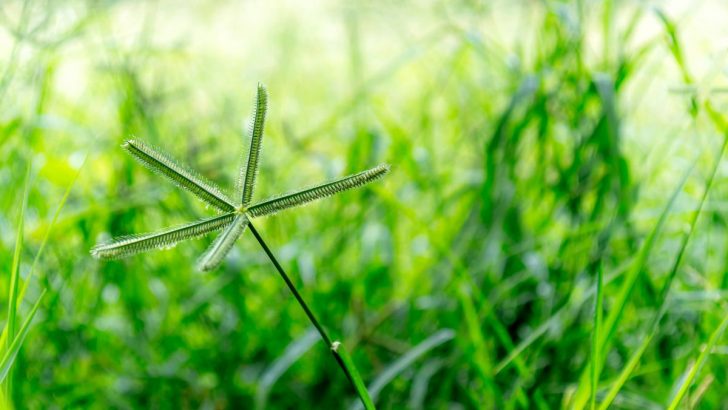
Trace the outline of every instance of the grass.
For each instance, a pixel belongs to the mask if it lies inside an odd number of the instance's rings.
[[[0,246],[0,325],[0,368],[5,404],[20,408],[429,408],[724,408],[728,251],[723,149],[726,139],[725,64],[718,39],[726,7],[717,1],[649,8],[639,1],[370,3],[350,6],[324,0],[301,7],[291,2],[119,2],[13,0],[0,5]],[[383,181],[292,211],[279,210],[350,186],[346,180],[278,198],[314,181],[333,181],[388,162],[396,169]],[[241,155],[241,141],[262,131],[246,153]],[[261,81],[271,93],[258,92],[251,104],[251,86]],[[98,254],[112,260],[94,260],[87,251],[99,242]],[[156,232],[115,242],[112,238],[139,232]],[[226,231],[218,240],[197,237]],[[169,249],[174,241],[196,238]]]
[[[222,229],[222,231],[209,248],[200,258],[198,265],[203,272],[217,269],[244,231],[248,227],[329,349],[356,391],[363,405],[368,409],[373,409],[374,405],[356,367],[339,341],[333,341],[315,316],[252,223],[253,218],[272,214],[290,208],[301,206],[307,203],[367,184],[384,176],[389,170],[389,165],[383,165],[309,188],[256,203],[252,202],[252,194],[255,186],[267,107],[267,91],[260,83],[257,90],[256,103],[250,135],[250,145],[246,167],[241,169],[242,192],[240,203],[230,199],[223,191],[168,155],[139,141],[131,140],[124,143],[123,147],[142,164],[224,213],[209,219],[149,234],[127,236],[115,239],[108,243],[94,246],[90,253],[97,258],[110,260],[156,249],[171,248],[179,242]],[[9,310],[12,325],[15,315],[15,297],[17,282],[15,274],[11,283],[11,301],[13,309]],[[25,210],[25,198],[21,209]],[[14,328],[10,325],[11,337]]]

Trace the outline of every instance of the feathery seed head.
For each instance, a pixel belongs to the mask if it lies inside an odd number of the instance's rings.
[[[189,191],[208,204],[223,212],[219,216],[153,233],[116,238],[108,243],[96,245],[91,251],[92,256],[103,259],[114,259],[130,256],[147,250],[169,248],[181,241],[194,238],[211,232],[223,230],[201,258],[198,265],[200,269],[207,271],[218,267],[234,244],[247,227],[251,218],[270,215],[282,210],[306,204],[316,200],[367,184],[382,177],[390,171],[389,164],[382,164],[367,170],[289,194],[251,204],[258,166],[268,99],[266,88],[259,83],[257,89],[253,119],[250,132],[250,143],[247,165],[239,172],[243,188],[241,202],[233,202],[221,189],[161,150],[136,139],[128,139],[121,146],[144,166],[169,180],[179,187]],[[336,350],[336,343],[331,347]]]

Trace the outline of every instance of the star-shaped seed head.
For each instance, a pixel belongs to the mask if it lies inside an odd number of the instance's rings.
[[[155,249],[169,248],[184,240],[195,238],[216,231],[223,230],[200,259],[198,265],[201,270],[208,271],[218,267],[253,218],[269,215],[369,183],[384,176],[389,170],[388,164],[381,164],[371,169],[295,192],[258,202],[252,201],[260,153],[267,107],[267,93],[265,87],[259,84],[257,90],[247,163],[240,169],[240,184],[243,189],[239,199],[232,199],[216,185],[162,151],[138,140],[128,140],[121,146],[144,166],[168,179],[179,187],[188,191],[220,212],[217,216],[151,233],[114,238],[108,243],[97,245],[90,250],[94,257],[104,259],[116,259]]]

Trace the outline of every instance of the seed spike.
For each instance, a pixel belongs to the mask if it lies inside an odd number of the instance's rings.
[[[256,204],[249,207],[247,213],[252,217],[258,217],[273,214],[279,211],[289,208],[303,205],[309,202],[333,195],[343,191],[361,186],[378,179],[384,176],[390,169],[389,165],[385,164],[381,164],[371,169],[316,186],[294,193],[271,199]]]
[[[167,247],[171,247],[184,240],[191,239],[212,232],[222,229],[233,222],[235,214],[230,213],[175,227],[169,228],[158,232],[114,238],[110,243],[98,245],[91,249],[91,254],[95,257],[101,259],[118,259],[126,257],[149,250]]]
[[[298,206],[351,189],[364,185],[380,178],[390,171],[388,164],[382,164],[370,169],[315,186],[293,193],[270,199],[250,205],[252,198],[258,166],[267,107],[267,92],[263,84],[258,84],[252,126],[250,131],[251,141],[246,165],[240,172],[241,202],[235,203],[215,185],[159,149],[136,140],[127,140],[122,147],[149,169],[167,178],[176,185],[191,192],[210,205],[224,212],[220,216],[152,233],[115,238],[109,243],[96,245],[91,251],[94,257],[102,259],[115,259],[133,255],[144,251],[173,246],[178,242],[218,230],[224,229],[201,258],[198,265],[203,270],[212,270],[219,266],[236,241],[249,224],[251,218],[269,215],[285,209]]]
[[[211,271],[218,267],[222,262],[229,251],[248,225],[249,221],[245,214],[237,214],[231,224],[227,226],[225,230],[215,239],[208,250],[203,254],[198,263],[199,269],[203,271]]]
[[[258,169],[258,164],[262,143],[265,119],[267,111],[267,100],[268,98],[266,89],[260,82],[258,85],[253,116],[253,122],[250,131],[251,136],[248,159],[246,169],[241,170],[241,179],[243,182],[242,205],[247,206],[251,201]]]
[[[159,174],[167,178],[176,185],[192,193],[205,202],[221,211],[228,212],[234,211],[235,207],[232,202],[218,187],[167,154],[157,148],[137,140],[132,139],[125,142],[122,147],[141,163],[154,172]]]

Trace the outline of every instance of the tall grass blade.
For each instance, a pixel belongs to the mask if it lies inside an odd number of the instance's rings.
[[[457,287],[457,295],[461,306],[462,318],[470,337],[467,344],[472,347],[473,351],[470,359],[476,372],[488,390],[485,394],[493,394],[494,380],[494,375],[493,366],[491,362],[492,350],[488,348],[488,344],[484,335],[483,324],[479,317],[475,302],[469,292],[475,289],[463,280],[458,280],[461,282]]]
[[[653,338],[655,333],[651,331],[646,337],[644,337],[640,345],[630,358],[612,385],[600,404],[599,410],[605,410],[609,408],[619,392],[639,363],[642,356],[646,350]]]
[[[688,372],[686,377],[682,379],[681,384],[675,396],[667,407],[668,410],[673,410],[677,409],[680,403],[691,386],[698,373],[716,344],[718,340],[722,335],[728,325],[728,315],[725,315],[722,321],[712,334],[697,359]]]
[[[23,286],[16,300],[16,310],[23,300],[30,284],[37,265],[48,241],[62,209],[65,205],[70,194],[71,190],[82,170],[85,163],[85,158],[82,164],[79,168],[71,183],[67,186],[63,196],[60,201],[58,206],[46,231],[38,251],[35,256],[27,277],[23,282]],[[5,327],[0,335],[0,346],[6,346],[7,341],[13,339],[8,337],[8,327]]]
[[[600,362],[599,357],[599,341],[601,338],[601,331],[603,315],[603,269],[600,263],[597,269],[597,276],[596,293],[594,311],[594,329],[592,337],[592,353],[591,368],[592,372],[591,377],[591,409],[594,410],[596,407],[596,396],[599,378],[598,363]]]
[[[266,408],[268,396],[271,388],[282,375],[320,339],[316,329],[312,328],[302,336],[288,346],[280,357],[276,359],[273,363],[263,374],[258,384],[255,397],[255,409],[262,409]]]
[[[247,216],[243,214],[236,214],[233,221],[226,228],[215,240],[210,247],[200,259],[198,266],[202,271],[208,271],[213,270],[219,266],[236,241],[244,231],[249,222]]]
[[[19,302],[23,300],[40,259],[44,252],[46,246],[60,215],[61,211],[64,207],[70,195],[71,191],[83,169],[86,162],[87,156],[85,156],[75,175],[67,187],[54,213],[42,240],[39,248],[33,260],[27,277],[24,281],[23,286],[18,297]],[[3,332],[2,336],[0,336],[0,345],[4,345],[4,339],[8,336]]]
[[[677,27],[673,21],[668,16],[665,12],[656,7],[655,12],[662,24],[668,41],[668,47],[679,69],[685,83],[686,84],[691,85],[695,83],[694,79],[689,70],[681,42],[678,33]],[[690,111],[693,116],[696,116],[699,108],[697,99],[694,95],[690,97]]]
[[[496,364],[494,370],[496,376],[517,359],[521,354],[538,340],[542,336],[565,320],[567,316],[574,315],[586,301],[596,294],[596,285],[592,287],[582,292],[577,288],[572,294],[569,300],[559,309],[544,322],[534,329],[525,339],[518,343],[507,356]],[[606,286],[621,276],[629,265],[619,266],[617,270],[604,278],[603,286]]]
[[[360,400],[360,404],[356,407],[361,409],[362,405],[366,410],[375,410],[375,406],[373,401],[358,370],[350,356],[340,342],[337,341],[332,343],[331,348],[332,352],[354,387]]]
[[[203,177],[165,153],[156,148],[137,140],[128,140],[121,146],[142,164],[154,172],[159,174],[167,178],[176,185],[192,193],[210,205],[222,211],[231,212],[236,210],[232,200],[227,197],[217,186],[203,178]]]
[[[268,200],[254,205],[248,208],[248,212],[251,216],[255,217],[273,214],[285,209],[303,205],[309,202],[333,195],[343,191],[361,186],[378,179],[382,177],[389,172],[390,168],[388,164],[381,164],[371,169],[297,192]]]
[[[644,271],[656,241],[670,213],[692,170],[692,166],[684,174],[669,198],[659,217],[639,251],[626,274],[616,300],[612,305],[599,341],[599,359],[596,363],[597,367],[597,375],[601,372],[610,343],[615,334],[620,321],[637,283]],[[589,400],[590,380],[592,371],[591,366],[587,366],[582,373],[577,390],[572,398],[571,407],[575,409],[583,409]]]
[[[648,333],[643,339],[641,343],[628,362],[623,368],[618,377],[612,385],[600,406],[600,410],[606,410],[615,398],[627,380],[639,363],[642,356],[659,329],[659,324],[662,318],[666,313],[668,296],[673,283],[680,267],[690,239],[693,235],[697,226],[697,222],[706,202],[723,156],[728,145],[728,136],[726,136],[713,166],[711,173],[706,181],[701,199],[695,212],[691,220],[688,232],[684,235],[674,262],[666,280],[661,289],[658,298],[658,305]],[[694,167],[698,159],[697,157],[691,169]]]
[[[29,161],[27,168],[25,177],[24,186],[18,218],[18,226],[16,234],[15,243],[10,275],[10,282],[8,306],[8,327],[11,340],[14,336],[15,332],[17,298],[21,255],[24,244],[23,238],[25,213],[27,208],[30,182],[31,165]]]
[[[413,382],[408,405],[408,409],[423,409],[426,398],[429,388],[428,388],[431,380],[434,375],[445,367],[445,360],[439,359],[432,359],[424,364],[415,377]]]
[[[247,164],[246,168],[241,176],[243,180],[242,205],[247,206],[251,201],[257,175],[259,158],[262,144],[264,125],[267,109],[267,92],[265,88],[262,84],[258,84],[254,113],[253,115],[254,121],[250,131],[251,139]]]
[[[28,332],[30,324],[35,316],[35,315],[46,292],[46,290],[44,289],[33,306],[25,321],[12,341],[9,347],[0,361],[0,382],[4,382],[9,373],[17,355]]]
[[[653,10],[661,22],[668,42],[668,47],[674,59],[677,64],[684,81],[687,84],[693,84],[694,80],[687,66],[685,56],[676,25],[663,10],[656,8]]]
[[[17,315],[18,283],[20,279],[20,262],[23,245],[24,224],[25,214],[27,208],[30,185],[30,178],[32,166],[32,162],[28,161],[25,175],[24,186],[18,220],[18,224],[10,276],[10,283],[8,299],[8,309],[7,328],[9,337],[6,340],[4,346],[6,351],[10,351],[9,341],[15,337]],[[7,393],[10,389],[11,377],[5,385]]]
[[[224,228],[233,222],[235,214],[229,213],[218,216],[148,234],[132,235],[113,239],[111,243],[97,245],[91,249],[91,254],[95,257],[101,259],[117,259],[126,257],[149,250],[172,247],[181,241],[201,236]]]

